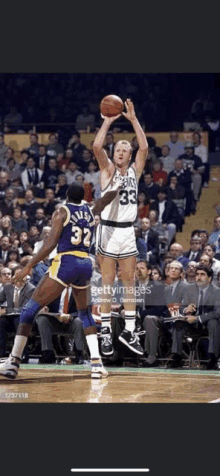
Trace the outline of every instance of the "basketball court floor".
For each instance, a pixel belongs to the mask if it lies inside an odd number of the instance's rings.
[[[174,370],[159,368],[152,369],[138,368],[108,368],[109,374],[107,379],[98,380],[90,379],[90,366],[74,365],[54,365],[22,364],[16,380],[8,380],[0,375],[0,402],[15,403],[129,403],[220,403],[220,371],[209,371],[189,369]]]

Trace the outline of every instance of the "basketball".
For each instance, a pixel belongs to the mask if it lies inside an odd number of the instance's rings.
[[[103,116],[112,117],[122,113],[124,106],[123,102],[120,97],[119,97],[115,95],[108,95],[103,98],[100,104],[100,109]]]

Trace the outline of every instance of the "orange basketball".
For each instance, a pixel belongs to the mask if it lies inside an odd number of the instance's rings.
[[[119,97],[115,95],[108,95],[103,98],[100,104],[100,109],[103,116],[111,117],[113,116],[117,116],[117,115],[122,113],[124,106],[124,104],[120,97]]]

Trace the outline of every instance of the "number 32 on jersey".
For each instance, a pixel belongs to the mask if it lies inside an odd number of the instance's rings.
[[[71,243],[74,245],[79,245],[82,241],[83,243],[83,245],[87,247],[90,247],[90,244],[91,232],[89,228],[81,228],[78,226],[73,225],[71,230],[72,232]]]

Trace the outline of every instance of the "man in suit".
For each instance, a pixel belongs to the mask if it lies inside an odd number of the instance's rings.
[[[179,367],[182,365],[182,343],[183,337],[187,329],[196,329],[202,333],[204,326],[207,330],[209,339],[208,354],[208,361],[206,367],[207,370],[216,368],[219,351],[220,323],[219,324],[220,314],[220,298],[219,289],[212,284],[213,271],[209,268],[201,264],[196,266],[196,283],[189,286],[185,291],[180,309],[180,313],[186,315],[186,322],[183,320],[181,327],[174,323],[173,330],[173,344],[172,349],[173,353],[172,368]]]
[[[11,269],[8,268],[3,265],[0,271],[0,292],[2,291],[5,284],[7,284],[11,283],[12,272]]]
[[[23,188],[26,190],[30,189],[32,187],[37,191],[38,191],[42,177],[43,173],[40,169],[36,167],[36,165],[34,157],[30,156],[29,156],[27,160],[27,166],[25,170],[21,173],[21,179]]]
[[[184,256],[188,258],[191,261],[199,262],[199,259],[202,253],[203,253],[202,246],[202,241],[200,237],[199,236],[195,236],[190,239],[190,247],[188,251],[184,253]]]
[[[144,173],[144,180],[143,182],[141,177],[138,189],[138,193],[145,193],[146,196],[149,197],[150,201],[154,201],[157,197],[157,194],[160,189],[160,187],[156,184],[154,183],[153,178],[153,174],[150,172],[146,172],[148,173]]]
[[[136,267],[136,274],[138,281],[139,296],[137,300],[139,313],[141,318],[142,325],[145,331],[144,352],[148,355],[143,364],[146,367],[153,367],[157,365],[157,360],[156,356],[157,352],[158,339],[160,331],[164,331],[163,318],[170,316],[165,297],[165,289],[163,284],[152,280],[150,280],[151,272],[151,267],[147,261],[139,260]]]
[[[158,210],[158,222],[162,223],[168,231],[169,237],[169,246],[172,241],[176,233],[180,228],[182,224],[182,219],[179,214],[176,204],[170,199],[167,199],[167,193],[166,188],[161,188],[157,194],[157,199],[151,204],[150,209]]]
[[[183,281],[183,266],[179,261],[173,260],[170,264],[169,269],[169,273],[170,285],[166,286],[165,291],[166,303],[168,306],[173,303],[181,305],[184,295],[186,288],[189,285]]]
[[[108,156],[112,161],[113,158],[115,145],[114,138],[113,134],[110,132],[108,132],[106,136],[106,143],[104,147],[104,148],[107,152]]]
[[[36,318],[36,322],[41,339],[41,345],[42,355],[39,360],[39,364],[49,364],[57,362],[54,350],[52,336],[54,331],[69,334],[74,334],[74,339],[77,363],[83,364],[84,334],[82,322],[78,316],[76,305],[72,293],[72,287],[69,286],[64,289],[59,297],[53,301],[46,307],[42,309]]]
[[[146,258],[150,263],[151,264],[157,264],[159,260],[159,237],[157,232],[152,230],[150,226],[150,222],[149,218],[146,217],[141,220],[141,237],[144,241],[146,245]]]
[[[16,332],[18,325],[21,311],[24,306],[30,298],[35,288],[29,281],[25,278],[20,285],[14,285],[10,283],[3,285],[3,288],[0,292],[0,304],[4,303],[4,307],[0,308],[0,357],[6,356],[6,352],[7,332]],[[22,269],[22,266],[18,266],[12,270],[12,276],[16,275],[18,271]],[[13,313],[17,315],[12,316]],[[4,268],[5,271],[8,268]]]
[[[7,263],[9,257],[9,253],[11,249],[10,241],[8,236],[2,236],[0,240],[0,259],[4,264]]]
[[[190,260],[185,255],[184,257],[183,249],[182,245],[181,245],[178,243],[173,243],[170,247],[170,251],[174,259],[175,260],[179,261],[183,266],[183,267],[185,270]]]

